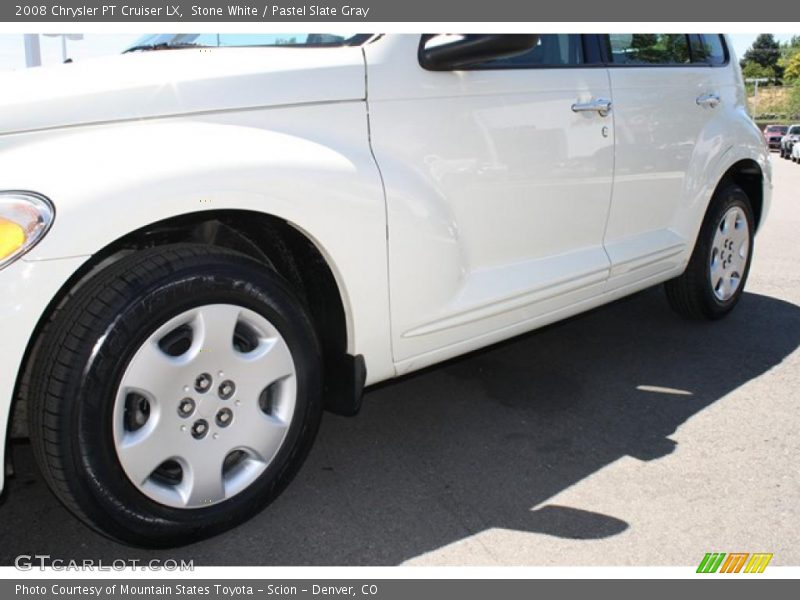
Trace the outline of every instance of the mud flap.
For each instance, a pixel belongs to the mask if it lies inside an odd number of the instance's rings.
[[[324,393],[325,394],[324,407],[329,412],[343,416],[356,416],[361,409],[366,373],[365,361],[362,355],[353,356],[346,354],[332,364],[326,366]]]

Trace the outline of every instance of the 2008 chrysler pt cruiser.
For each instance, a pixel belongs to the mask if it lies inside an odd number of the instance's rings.
[[[769,160],[761,134],[746,113],[742,77],[725,37],[716,34],[506,35],[435,35],[299,34],[242,36],[187,34],[148,37],[120,56],[6,74],[0,108],[0,432],[27,427],[40,468],[54,494],[79,518],[110,537],[135,545],[173,546],[213,535],[244,521],[281,494],[308,454],[325,408],[344,415],[358,412],[364,387],[548,324],[662,282],[671,306],[685,317],[719,319],[736,306],[748,276],[755,233],[767,214],[772,184]]]

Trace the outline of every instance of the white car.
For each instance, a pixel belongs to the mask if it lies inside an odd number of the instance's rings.
[[[772,183],[764,137],[747,115],[741,72],[725,38],[716,34],[506,35],[371,35],[295,34],[251,36],[189,34],[151,38],[123,55],[4,75],[0,113],[0,431],[25,411],[36,457],[50,488],[67,507],[90,526],[126,544],[173,546],[216,534],[249,518],[283,491],[309,452],[324,408],[346,415],[358,412],[364,386],[404,374],[663,283],[672,307],[687,317],[718,319],[733,309],[742,294],[752,257],[753,235],[768,212]]]
[[[795,143],[792,148],[791,156],[790,157],[793,162],[795,162],[800,163],[800,144]]]

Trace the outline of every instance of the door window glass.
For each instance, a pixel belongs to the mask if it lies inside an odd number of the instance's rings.
[[[721,35],[717,34],[691,34],[691,48],[692,62],[713,65],[722,65],[726,63],[727,59],[725,49]]]
[[[621,65],[681,65],[690,63],[689,45],[685,34],[609,34],[606,39],[611,63]]]
[[[515,56],[486,62],[473,68],[483,69],[502,68],[525,68],[571,66],[584,64],[584,56],[581,35],[575,34],[541,34],[537,45],[529,51]]]

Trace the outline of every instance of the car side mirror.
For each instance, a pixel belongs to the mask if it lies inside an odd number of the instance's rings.
[[[422,37],[419,52],[419,61],[422,67],[428,70],[438,71],[459,70],[484,62],[513,56],[527,52],[536,46],[540,38],[539,34],[479,34],[445,35],[429,34]]]

